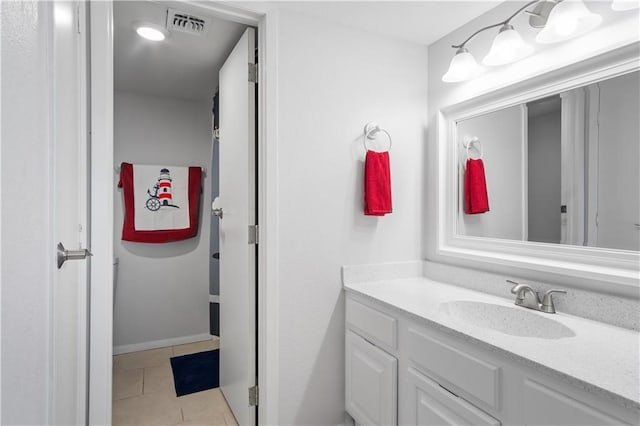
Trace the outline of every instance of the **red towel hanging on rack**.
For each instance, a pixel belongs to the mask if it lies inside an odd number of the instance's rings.
[[[383,216],[392,212],[392,201],[391,188],[390,169],[389,152],[377,152],[368,150],[366,154],[364,175],[365,215],[374,216]]]
[[[464,198],[465,204],[464,206],[466,214],[480,214],[489,211],[489,205],[484,166],[482,159],[467,159],[464,180]]]

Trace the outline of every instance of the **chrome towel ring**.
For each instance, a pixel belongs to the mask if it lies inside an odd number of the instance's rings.
[[[390,151],[392,144],[392,139],[390,133],[386,130],[382,128],[375,122],[370,122],[365,126],[364,131],[364,135],[363,142],[365,151],[371,150],[367,144],[367,140],[375,140],[380,132],[385,133],[389,141],[389,145],[386,151]]]

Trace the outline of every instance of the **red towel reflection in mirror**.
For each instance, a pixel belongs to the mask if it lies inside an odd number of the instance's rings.
[[[482,159],[467,159],[464,180],[464,210],[466,214],[480,214],[489,211],[489,205],[484,166]]]

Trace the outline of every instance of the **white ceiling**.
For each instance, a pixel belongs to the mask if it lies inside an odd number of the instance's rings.
[[[199,36],[174,31],[164,42],[151,42],[138,37],[133,28],[133,21],[147,21],[161,26],[165,26],[167,6],[159,2],[141,1],[114,1],[114,76],[116,89],[154,95],[196,100],[211,99],[218,82],[218,70],[246,27],[242,25],[211,17],[211,25],[207,34]],[[278,7],[385,36],[391,37],[427,46],[448,33],[499,4],[497,0],[478,1],[283,1],[279,2],[233,1],[224,2],[229,6],[247,9],[260,13]],[[184,11],[202,15],[202,12],[183,6]]]
[[[211,99],[218,83],[218,72],[224,61],[247,26],[212,18],[208,32],[202,36],[172,31],[170,37],[161,42],[154,42],[143,39],[136,34],[133,28],[133,21],[145,21],[164,27],[166,19],[167,6],[157,3],[142,1],[114,1],[114,85],[117,90],[130,91],[145,94],[195,100]],[[182,8],[186,13],[193,10]],[[202,12],[197,12],[197,16],[203,16]]]
[[[252,1],[236,1],[226,2],[231,6],[241,7],[264,12],[273,7],[279,7],[370,32],[428,46],[445,35],[498,5],[506,0],[479,0],[457,1],[453,0],[419,1],[376,1],[278,1],[274,2]]]

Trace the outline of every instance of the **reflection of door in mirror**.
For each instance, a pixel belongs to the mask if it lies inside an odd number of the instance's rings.
[[[597,211],[595,217],[596,233],[592,246],[636,250],[640,250],[640,176],[639,168],[640,154],[640,103],[639,99],[640,89],[640,73],[636,72],[599,83],[599,120],[597,166]]]
[[[527,104],[528,120],[527,168],[528,178],[528,240],[537,242],[560,243],[562,226],[561,219],[562,202],[561,191],[561,159],[561,100],[559,96],[552,96]]]
[[[640,168],[638,162],[640,158],[640,72],[634,72],[586,86],[457,122],[458,139],[477,137],[482,143],[491,211],[481,215],[466,215],[459,209],[458,231],[461,235],[634,250],[640,250]],[[459,183],[464,175],[463,161],[459,162]],[[464,151],[461,147],[459,158],[464,161]]]

